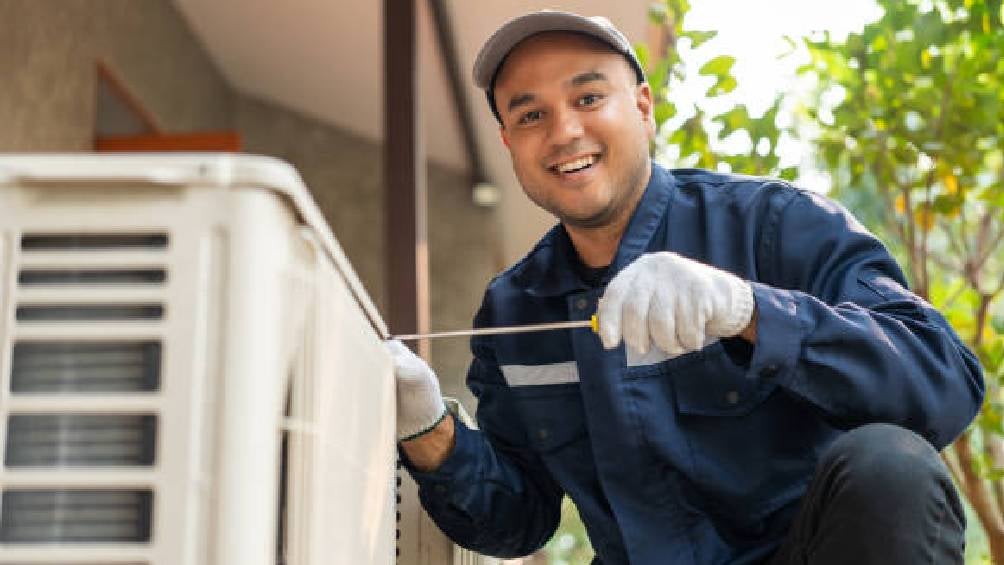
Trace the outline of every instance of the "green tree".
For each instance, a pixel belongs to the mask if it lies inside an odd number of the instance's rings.
[[[731,71],[736,59],[730,55],[719,55],[703,63],[695,75],[681,56],[682,49],[697,49],[716,36],[718,32],[686,29],[685,18],[690,8],[689,0],[664,0],[651,6],[649,14],[651,22],[659,30],[660,44],[650,52],[643,44],[636,47],[639,58],[646,68],[655,103],[654,112],[658,132],[655,148],[658,158],[678,152],[678,164],[715,170],[723,165],[731,172],[754,175],[772,175],[791,180],[797,175],[797,167],[781,168],[777,148],[781,133],[777,125],[777,118],[782,99],[781,93],[761,116],[752,116],[745,104],[737,104],[719,113],[709,114],[698,101],[681,108],[679,101],[674,100],[673,93],[685,81],[712,81],[705,93],[705,100],[732,93],[739,84]],[[737,133],[745,133],[749,140],[747,150],[734,154],[725,153],[717,142]],[[685,118],[680,124],[673,120],[678,115]]]
[[[1004,564],[1004,416],[1001,393],[1004,376],[1004,320],[999,299],[1004,288],[1004,151],[1004,123],[1001,112],[1004,101],[1004,39],[1000,0],[878,0],[885,15],[840,42],[828,36],[804,40],[812,59],[799,72],[817,77],[818,91],[804,114],[818,131],[816,153],[833,178],[833,195],[842,200],[889,245],[907,271],[913,290],[942,311],[979,357],[986,371],[987,397],[978,420],[942,455],[986,532],[993,561]]]

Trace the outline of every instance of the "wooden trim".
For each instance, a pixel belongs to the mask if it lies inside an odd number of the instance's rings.
[[[99,80],[105,81],[113,92],[145,126],[149,130],[155,134],[163,134],[163,129],[154,115],[143,106],[138,97],[132,93],[121,79],[103,59],[97,59],[96,68]]]
[[[231,131],[218,131],[177,134],[153,134],[130,136],[119,136],[99,137],[95,139],[95,147],[96,151],[113,152],[152,151],[215,151],[236,152],[241,150],[241,141],[238,133]]]

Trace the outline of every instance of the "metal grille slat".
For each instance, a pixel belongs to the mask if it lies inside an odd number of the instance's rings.
[[[23,286],[46,285],[117,285],[140,284],[146,285],[164,283],[166,279],[166,271],[161,269],[24,269],[19,272],[18,283]]]
[[[24,234],[21,239],[21,249],[25,251],[52,250],[88,250],[118,248],[148,248],[159,249],[166,248],[168,244],[168,235],[163,233],[143,234]]]
[[[0,542],[7,543],[139,542],[149,541],[153,498],[151,490],[118,491],[106,490],[9,490],[3,491],[0,516]]]
[[[8,467],[131,466],[149,466],[153,463],[156,433],[156,417],[152,415],[64,414],[15,414],[8,418],[7,445],[4,464]]]
[[[119,342],[23,341],[15,344],[12,351],[11,391],[16,393],[133,392],[158,390],[160,381],[161,343],[151,341],[139,342]]]
[[[159,319],[163,317],[164,309],[163,305],[157,304],[72,304],[48,305],[19,305],[16,310],[16,320],[21,322],[56,321],[102,321]]]

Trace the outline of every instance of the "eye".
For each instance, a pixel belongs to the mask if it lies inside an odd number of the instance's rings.
[[[586,94],[578,98],[576,105],[581,107],[586,106],[591,106],[596,104],[602,99],[602,95],[593,93],[589,94]]]
[[[532,110],[527,112],[523,113],[518,121],[519,124],[524,125],[537,121],[541,118],[542,112],[539,110]]]

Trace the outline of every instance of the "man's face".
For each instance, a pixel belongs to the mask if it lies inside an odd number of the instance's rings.
[[[578,34],[550,32],[532,36],[518,45],[505,60],[495,83],[495,100],[503,121],[502,136],[510,152],[516,175],[529,198],[567,224],[585,228],[600,227],[630,212],[640,196],[649,173],[649,145],[654,133],[651,92],[647,84],[637,84],[635,74],[626,60],[600,42]]]

